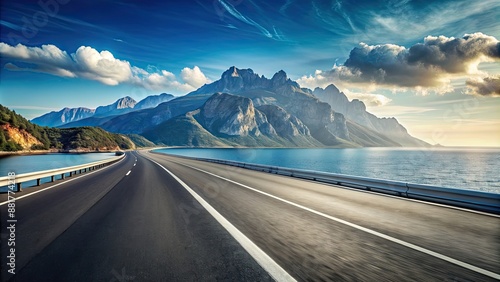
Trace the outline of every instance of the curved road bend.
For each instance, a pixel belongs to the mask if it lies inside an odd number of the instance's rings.
[[[297,280],[372,281],[495,281],[498,275],[500,236],[498,229],[500,218],[492,216],[346,189],[280,176],[145,152],[133,152],[118,164],[35,195],[16,201],[16,214],[18,221],[16,228],[16,277],[7,276],[4,267],[6,251],[2,242],[2,280],[23,281],[187,281],[202,280],[259,281],[272,280],[268,274],[188,191],[198,195]],[[2,225],[5,221],[5,205],[1,205]],[[8,234],[2,227],[2,238]]]

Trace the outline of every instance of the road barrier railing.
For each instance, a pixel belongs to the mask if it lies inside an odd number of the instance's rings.
[[[496,214],[500,214],[500,194],[469,190],[449,188],[395,181],[362,177],[299,169],[295,169],[273,166],[260,165],[256,164],[204,158],[190,158],[202,161],[234,166],[248,169],[304,179],[354,188],[409,198],[476,210]]]
[[[22,184],[26,182],[36,180],[36,186],[40,185],[42,179],[50,177],[50,182],[53,182],[57,179],[64,179],[68,176],[70,177],[74,175],[80,174],[84,172],[92,171],[97,169],[111,164],[116,162],[125,157],[125,154],[120,156],[115,156],[111,158],[103,160],[70,167],[61,168],[35,172],[11,175],[11,176],[0,177],[0,187],[4,187],[12,185],[16,186],[14,190],[10,191],[18,192],[22,190]],[[2,191],[0,193],[7,193],[8,190]]]

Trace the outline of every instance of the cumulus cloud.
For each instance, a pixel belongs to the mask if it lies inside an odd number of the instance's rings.
[[[27,71],[44,73],[64,77],[81,78],[98,81],[107,85],[117,85],[123,83],[129,83],[143,87],[150,90],[186,92],[194,90],[210,81],[196,65],[193,69],[185,68],[181,71],[181,81],[178,80],[174,74],[165,70],[146,70],[132,65],[128,61],[115,58],[111,52],[105,50],[100,52],[93,48],[86,46],[82,46],[77,49],[75,53],[69,54],[56,46],[49,44],[38,47],[28,47],[21,44],[13,46],[0,42],[0,55],[8,61],[3,68],[13,71]],[[23,63],[23,65],[18,65],[18,62]]]
[[[192,69],[185,67],[181,72],[181,77],[184,82],[190,86],[196,89],[202,86],[208,82],[209,81],[208,79],[203,73],[198,66],[196,66]]]
[[[482,78],[470,79],[466,81],[466,85],[468,86],[467,90],[467,94],[481,96],[500,97],[500,75],[495,77],[488,77]]]
[[[457,77],[468,75],[477,75],[481,74],[477,67],[481,62],[489,62],[500,61],[500,43],[495,37],[486,35],[482,33],[465,34],[462,38],[428,36],[423,41],[408,48],[392,44],[372,45],[361,43],[351,51],[349,57],[343,65],[335,65],[331,70],[323,71],[318,70],[314,75],[304,76],[298,80],[299,84],[307,86],[319,86],[334,82],[359,85],[373,85],[386,87],[417,88],[421,90],[432,89],[438,92],[445,92],[450,91],[450,80]]]

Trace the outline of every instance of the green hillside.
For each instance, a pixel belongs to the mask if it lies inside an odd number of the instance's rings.
[[[228,146],[227,144],[213,135],[201,126],[192,116],[184,115],[169,120],[159,125],[152,130],[146,131],[143,135],[150,140],[158,144],[170,146],[183,146],[206,147],[223,147]]]
[[[136,146],[132,140],[125,135],[110,133],[100,128],[94,127],[81,127],[60,129],[56,128],[42,127],[32,123],[20,115],[4,106],[0,105],[0,151],[40,150],[71,150],[80,149],[93,151],[105,149],[112,150],[117,148],[124,149],[132,149]],[[150,145],[146,139],[135,136],[131,139],[137,140],[141,145],[145,144]],[[11,136],[13,131],[16,136]],[[27,148],[28,144],[33,144]]]

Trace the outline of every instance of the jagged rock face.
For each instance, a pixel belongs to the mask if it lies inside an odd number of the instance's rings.
[[[260,76],[254,73],[252,69],[239,69],[233,66],[223,73],[220,80],[204,86],[188,95],[211,94],[219,92],[223,92],[233,94],[237,94],[248,91],[259,89],[271,89],[276,91],[285,86],[299,88],[299,85],[295,82],[289,79],[284,71],[281,71],[275,74],[271,80],[263,76]]]
[[[238,69],[235,67],[231,67],[226,71],[222,74],[221,79],[213,83],[203,86],[196,91],[190,93],[190,95],[201,94],[211,94],[219,92],[236,93],[249,90],[269,87],[270,81],[266,78],[262,76],[259,76],[250,69]]]
[[[93,110],[86,108],[76,108],[70,109],[65,107],[62,111],[61,120],[62,124],[85,118],[92,116],[94,114],[94,110]]]
[[[133,98],[126,96],[128,97],[121,98],[112,104],[105,106],[101,106],[97,107],[95,111],[95,115],[104,115],[117,110],[121,110],[132,109],[137,103]]]
[[[313,94],[322,101],[330,104],[335,112],[339,112],[344,114],[346,113],[350,103],[348,99],[337,87],[331,84],[324,89],[318,88],[314,89]]]
[[[335,113],[333,122],[328,126],[329,129],[334,135],[346,140],[349,140],[349,132],[347,127],[346,120],[344,115],[340,113]]]
[[[316,88],[312,93],[322,101],[329,103],[332,107],[333,111],[341,113],[348,119],[367,128],[383,134],[404,145],[413,146],[424,146],[428,144],[409,135],[405,127],[400,124],[395,118],[379,118],[367,111],[366,106],[362,101],[355,99],[349,102],[345,94],[341,92],[332,84],[325,88],[326,89]]]
[[[22,146],[24,150],[28,150],[29,149],[34,145],[43,145],[40,141],[25,130],[24,129],[20,129],[16,127],[11,127],[10,124],[0,125],[0,130],[2,130],[6,132],[9,139]]]
[[[81,107],[79,108],[65,108],[58,112],[54,111],[33,119],[32,122],[41,126],[45,126],[54,127],[65,124],[71,122],[76,121],[93,116],[95,110]]]
[[[304,97],[296,96],[295,99],[283,105],[285,109],[294,115],[298,117],[309,127],[323,126],[331,123],[333,119],[331,107],[326,103],[321,102],[316,99],[312,99]]]
[[[265,105],[258,108],[259,111],[263,112],[266,116],[269,123],[273,126],[275,130],[278,135],[283,137],[296,136],[301,135],[310,136],[310,132],[308,127],[301,122],[298,118],[290,114],[280,107],[272,105]]]
[[[406,129],[394,118],[379,118],[366,111],[366,106],[362,101],[355,99],[349,101],[345,94],[341,92],[332,84],[324,89],[320,88],[316,88],[312,93],[322,101],[329,103],[334,111],[344,114],[349,119],[361,125],[385,134],[407,134]]]
[[[255,116],[255,109],[251,100],[243,97],[226,94],[217,93],[208,99],[201,109],[198,117],[198,121],[213,134],[223,134],[233,136],[246,136],[250,135],[259,136],[260,133]]]
[[[288,78],[286,73],[282,70],[278,71],[280,72],[275,73],[270,82],[271,89],[278,90],[283,87],[290,88],[300,88],[298,84]]]
[[[255,110],[255,118],[258,126],[261,133],[267,136],[273,137],[278,135],[274,127],[270,124],[266,115],[260,111],[259,110]]]

